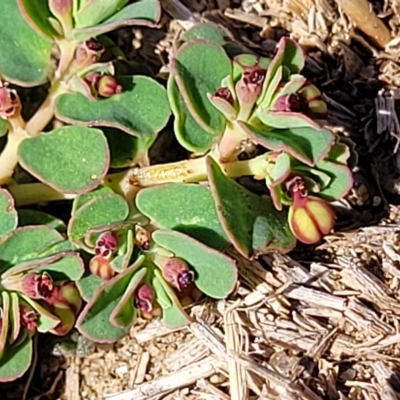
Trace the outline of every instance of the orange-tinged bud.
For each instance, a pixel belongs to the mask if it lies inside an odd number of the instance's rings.
[[[115,274],[115,272],[110,263],[108,259],[105,258],[100,255],[96,255],[90,260],[89,264],[89,268],[92,274],[93,274],[99,277],[104,280],[108,280],[112,278]]]
[[[290,226],[293,233],[297,238],[297,239],[306,244],[312,244],[317,242],[322,239],[323,236],[328,234],[334,226],[335,222],[335,215],[330,205],[321,199],[310,196],[301,198],[299,195],[295,194],[293,203],[290,208],[288,217]]]

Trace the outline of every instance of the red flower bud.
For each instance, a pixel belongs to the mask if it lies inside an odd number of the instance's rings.
[[[143,283],[137,290],[135,294],[134,301],[134,306],[139,310],[141,318],[150,319],[156,316],[161,316],[161,308],[155,300],[155,295],[154,291],[152,287],[146,283]]]
[[[215,96],[225,100],[230,104],[233,105],[234,101],[231,91],[227,87],[224,87],[220,88],[216,91]]]
[[[99,96],[102,97],[107,98],[112,96],[112,95],[121,93],[123,89],[121,85],[119,85],[115,78],[113,76],[109,75],[102,75],[97,84],[97,91]]]
[[[51,297],[54,289],[54,285],[52,280],[50,276],[45,272],[41,273],[28,273],[22,276],[20,280],[15,282],[15,289],[20,291],[30,298],[33,299],[47,299]]]
[[[21,326],[25,327],[30,335],[32,335],[36,332],[38,320],[38,315],[29,307],[25,305],[20,305],[19,309],[20,317],[20,322]]]
[[[170,258],[165,264],[162,269],[162,274],[165,280],[171,284],[174,287],[180,291],[184,288],[188,287],[194,280],[194,272],[190,270],[187,264],[184,260],[177,258]]]
[[[20,113],[21,105],[19,97],[16,91],[7,87],[7,85],[3,85],[5,86],[0,86],[0,118],[6,119],[14,116]]]
[[[105,258],[100,255],[96,255],[90,260],[89,265],[90,272],[104,280],[108,280],[112,278],[115,274],[115,272],[110,263],[108,259]]]
[[[106,233],[101,234],[99,238],[97,239],[95,249],[95,254],[102,257],[106,259],[110,259],[113,254],[117,251],[118,247],[118,239],[117,235],[113,232],[104,232]]]

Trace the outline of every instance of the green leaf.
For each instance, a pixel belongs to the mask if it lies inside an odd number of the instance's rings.
[[[115,194],[109,194],[107,195],[95,197],[77,210],[69,222],[68,227],[68,234],[70,241],[77,242],[82,240],[89,229],[96,227],[104,226],[111,223],[125,220],[129,214],[129,206],[122,196]]]
[[[3,290],[0,294],[1,295],[2,317],[0,329],[0,360],[6,348],[11,319],[10,300],[10,296],[8,292]]]
[[[65,193],[82,193],[90,191],[99,185],[106,175],[109,164],[109,152],[104,134],[100,130],[91,128],[75,126],[66,126],[41,135],[23,140],[18,149],[19,159],[22,166],[38,179],[58,191]]]
[[[17,212],[15,208],[14,200],[10,193],[6,190],[0,188],[0,239],[3,235],[7,234],[16,228],[18,223],[18,216]]]
[[[28,23],[23,17],[18,7],[16,0],[2,0],[1,4],[0,23],[0,70],[2,78],[24,87],[31,86],[35,86],[41,83],[45,82],[49,71],[52,43],[40,36]]]
[[[152,137],[158,132],[164,128],[167,123],[170,116],[170,109],[168,99],[165,88],[154,80],[148,77],[139,76],[127,77],[117,77],[118,82],[124,87],[123,92],[104,99],[98,99],[94,101],[80,93],[66,93],[59,96],[57,100],[55,113],[58,118],[68,123],[73,123],[90,126],[105,126],[119,129],[134,136],[141,137]]]
[[[266,125],[269,127],[281,129],[292,128],[306,127],[310,127],[315,129],[319,129],[322,127],[318,123],[309,117],[304,114],[296,112],[282,111],[270,111],[264,108],[264,103],[263,106],[258,108],[256,112],[256,116]],[[267,94],[265,100],[267,102]]]
[[[229,56],[233,57],[234,56],[241,53],[243,51],[233,41],[233,37],[228,30],[223,27],[213,23],[200,23],[195,25],[184,33],[182,40],[186,42],[196,39],[204,39],[210,41],[222,46]]]
[[[33,346],[32,345],[32,340],[30,336],[26,334],[24,340],[14,346],[7,346],[4,354],[0,361],[0,382],[7,382],[12,381],[22,376],[26,372],[30,365],[32,357]]]
[[[25,227],[17,228],[1,240],[0,245],[0,273],[3,273],[8,268],[21,262],[38,258],[48,247],[57,243],[63,240],[63,237],[55,230],[45,226],[27,226]]]
[[[138,312],[134,305],[133,299],[134,293],[138,286],[146,275],[147,271],[147,268],[142,268],[133,275],[119,303],[112,312],[110,316],[110,322],[117,327],[123,328],[131,326],[137,318]]]
[[[59,35],[50,22],[50,19],[54,18],[54,17],[50,10],[48,5],[48,1],[38,0],[16,0],[23,16],[35,30],[37,32],[42,36],[51,40]]]
[[[134,239],[132,230],[131,229],[126,232],[125,240],[120,244],[120,248],[117,255],[113,258],[111,264],[114,270],[121,272],[127,268],[131,259],[134,248]],[[122,253],[120,250],[123,244],[124,246],[124,250]]]
[[[321,190],[318,194],[318,196],[328,201],[332,201],[337,200],[345,196],[353,186],[353,178],[352,174],[350,170],[347,166],[323,160],[319,162],[316,166],[319,170],[326,172],[331,178],[329,185]]]
[[[91,301],[90,300],[93,296],[97,289],[105,283],[105,281],[99,277],[88,272],[80,279],[80,280],[76,282],[77,287],[82,298],[87,302]]]
[[[160,246],[174,253],[175,256],[188,262],[195,272],[195,284],[202,292],[211,297],[216,298],[225,298],[233,289],[237,280],[237,272],[236,265],[234,260],[194,239],[176,231],[157,230],[152,233],[153,240]]]
[[[192,320],[189,316],[183,309],[174,291],[171,287],[163,278],[159,270],[155,270],[154,273],[155,276],[153,280],[154,286],[156,290],[157,287],[157,298],[161,297],[163,298],[167,297],[169,299],[163,304],[165,305],[169,304],[169,306],[163,308],[163,315],[162,319],[165,326],[172,329],[175,328],[183,327],[189,324]],[[162,294],[162,290],[164,291]]]
[[[37,210],[27,209],[18,209],[18,226],[37,225],[44,225],[48,227],[56,230],[60,233],[66,233],[66,225],[62,220],[55,217],[45,212]]]
[[[146,137],[135,137],[117,129],[106,128],[102,130],[106,136],[111,156],[110,167],[115,168],[123,168],[135,165],[149,165],[148,151],[155,141],[157,137],[157,135]]]
[[[208,93],[214,94],[221,86],[222,80],[232,73],[232,64],[222,47],[210,41],[198,39],[183,44],[177,51],[174,57],[171,61],[171,73],[187,106],[190,113],[197,123],[205,130],[211,134],[220,135],[224,131],[225,125],[225,117],[212,105],[207,96]]]
[[[74,200],[72,207],[72,216],[75,214],[78,209],[96,197],[101,197],[108,194],[114,194],[113,190],[107,186],[98,186],[97,188],[92,191],[88,193],[82,194],[76,197]]]
[[[167,84],[167,90],[172,111],[174,115],[174,133],[180,145],[191,152],[204,153],[210,149],[213,143],[217,140],[217,136],[211,135],[198,124],[191,114],[173,78],[172,74],[170,74]]]
[[[142,25],[150,27],[155,27],[161,16],[161,8],[158,0],[140,0],[123,8],[118,12],[104,21],[104,14],[102,20],[92,24],[84,23],[86,28],[77,26],[79,28],[74,30],[73,35],[75,39],[82,39],[100,35],[105,33],[125,26],[138,25],[138,26]],[[103,4],[109,6],[110,0],[103,0]],[[93,20],[93,16],[88,15],[91,20]],[[96,14],[100,10],[96,8]],[[95,7],[98,5],[95,2]],[[97,25],[98,22],[102,22],[101,23]]]
[[[238,121],[238,123],[242,128],[250,137],[253,141],[261,145],[270,150],[281,151],[285,151],[295,158],[301,161],[308,166],[313,166],[326,156],[335,140],[334,134],[327,129],[322,129],[318,130],[310,127],[306,127],[286,129],[267,131],[253,126],[244,122]]]
[[[79,280],[82,276],[84,272],[84,265],[83,261],[78,254],[70,251],[62,253],[39,259],[22,262],[7,270],[2,276],[4,278],[13,275],[26,272],[48,272],[54,281],[71,280]]]
[[[75,23],[75,28],[89,27],[95,25],[108,18],[124,7],[128,0],[85,0],[80,2],[79,7],[73,15]]]
[[[287,213],[275,209],[270,198],[263,198],[249,191],[231,179],[225,176],[220,167],[211,157],[208,157],[207,164],[211,191],[215,200],[219,218],[226,232],[236,249],[246,258],[252,258],[260,254],[264,254],[271,250],[278,250],[282,252],[286,252],[292,249],[295,245],[296,241],[291,231],[287,221]]]
[[[76,324],[77,329],[82,335],[95,342],[102,343],[107,343],[114,342],[124,336],[128,331],[129,327],[119,328],[110,323],[110,316],[121,300],[136,270],[133,266],[122,273],[116,276],[98,288],[89,302],[81,312]]]
[[[159,228],[175,230],[190,236],[214,248],[222,250],[227,247],[229,242],[219,221],[213,199],[209,189],[204,186],[196,184],[173,183],[143,189],[137,194],[136,201],[136,205],[139,211],[151,219]]]
[[[21,331],[21,320],[19,298],[16,292],[11,292],[10,294],[9,292],[10,298],[10,323],[11,327],[9,335],[9,344],[13,344],[18,338]]]

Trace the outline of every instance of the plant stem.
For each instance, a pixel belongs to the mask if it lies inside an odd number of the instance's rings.
[[[207,165],[206,163],[207,155],[200,158],[165,164],[148,166],[140,168],[134,168],[120,172],[107,175],[103,184],[109,187],[126,198],[131,202],[137,192],[142,188],[175,182],[186,183],[195,183],[202,182],[207,180]],[[23,206],[43,202],[72,199],[77,195],[60,193],[46,185],[41,183],[29,183],[31,184],[12,185],[8,187],[16,202],[17,206]],[[263,178],[265,175],[266,155],[262,155],[253,159],[222,164],[220,165],[227,177],[236,178],[243,176],[254,176]]]
[[[178,182],[191,183],[199,182],[207,180],[206,156],[200,158],[165,164],[148,166],[140,168],[135,168],[125,171],[108,175],[105,181],[105,185],[110,186],[114,191],[125,193],[133,186],[143,187],[149,187],[166,183]],[[224,172],[228,177],[235,178],[247,175],[261,177],[265,176],[266,155],[262,155],[253,159],[220,164]]]
[[[25,124],[20,114],[16,116],[8,119],[9,125],[10,127],[7,138],[7,142],[3,150],[0,155],[0,164],[1,168],[0,173],[0,186],[7,183],[11,178],[18,161],[18,149],[19,145],[27,136],[25,129]]]
[[[54,108],[55,102],[58,96],[63,93],[67,91],[63,83],[57,80],[53,82],[47,97],[39,108],[35,114],[26,124],[26,131],[29,136],[37,136],[43,131],[47,124],[51,121],[54,116]]]
[[[45,202],[59,200],[65,200],[74,199],[76,196],[76,194],[65,194],[61,193],[50,187],[44,184],[40,183],[28,183],[30,184],[11,185],[7,188],[11,194],[14,198],[17,206],[23,206]]]

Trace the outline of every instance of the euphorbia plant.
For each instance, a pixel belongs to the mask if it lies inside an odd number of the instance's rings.
[[[172,50],[167,88],[150,76],[130,75],[129,63],[105,33],[120,26],[136,24],[155,26],[160,18],[160,5],[156,0],[140,0],[127,5],[127,1],[87,1],[49,0],[33,7],[28,0],[5,0],[0,20],[4,34],[0,35],[0,70],[2,77],[17,86],[13,88],[4,80],[0,89],[0,131],[4,145],[0,157],[1,208],[0,221],[0,382],[20,376],[28,368],[32,350],[31,336],[37,331],[65,335],[75,326],[86,337],[96,342],[113,342],[125,335],[137,318],[161,317],[167,326],[178,327],[190,323],[191,319],[185,308],[205,296],[218,299],[227,297],[237,285],[236,260],[223,253],[231,245],[242,256],[251,259],[270,251],[287,252],[294,248],[297,239],[305,243],[316,243],[334,227],[335,215],[329,203],[344,196],[352,185],[351,165],[354,161],[352,147],[324,126],[327,110],[319,91],[301,73],[305,57],[296,43],[284,37],[272,59],[243,53],[217,25],[200,24],[188,31]],[[161,165],[150,165],[149,150],[172,116],[176,140],[193,155],[187,160]],[[49,95],[26,122],[22,117],[18,86],[35,86],[49,81]],[[43,212],[18,207],[59,199],[72,199],[68,224]],[[257,195],[234,179],[246,176],[265,182],[265,195]],[[62,124],[54,129],[48,128],[54,117]],[[15,171],[17,164],[28,174]]]

